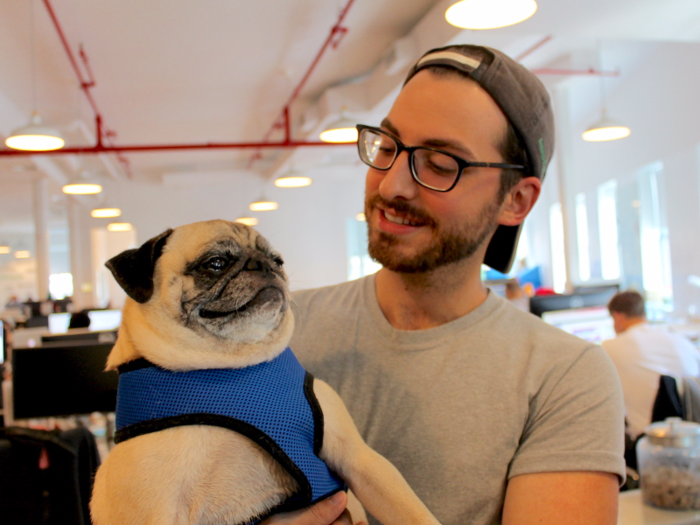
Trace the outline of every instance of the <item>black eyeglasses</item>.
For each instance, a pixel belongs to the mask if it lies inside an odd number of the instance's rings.
[[[464,169],[471,167],[480,167],[523,170],[525,166],[505,163],[472,162],[438,149],[423,146],[413,147],[405,146],[400,140],[389,133],[379,128],[363,125],[357,125],[358,135],[358,148],[360,159],[369,166],[378,170],[385,171],[391,168],[399,154],[405,150],[409,155],[409,164],[413,178],[419,185],[438,192],[448,192],[456,186]]]

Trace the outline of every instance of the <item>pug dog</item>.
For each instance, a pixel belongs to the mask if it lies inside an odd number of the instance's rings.
[[[90,509],[94,525],[171,524],[249,524],[278,512],[303,508],[349,487],[365,508],[383,524],[438,524],[394,466],[364,443],[340,397],[325,383],[306,374],[287,345],[295,326],[282,258],[261,235],[244,224],[215,220],[182,226],[151,239],[137,249],[127,250],[105,263],[127,295],[117,341],[108,358],[107,369],[120,371],[116,444],[96,474]]]

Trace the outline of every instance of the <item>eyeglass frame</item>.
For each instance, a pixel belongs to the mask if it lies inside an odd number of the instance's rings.
[[[424,146],[417,146],[411,147],[407,146],[399,139],[389,132],[378,127],[360,124],[357,124],[358,138],[357,142],[358,152],[361,161],[372,168],[381,171],[387,171],[392,168],[396,160],[402,151],[407,151],[409,155],[409,164],[412,177],[417,184],[428,189],[439,192],[449,192],[456,186],[460,179],[464,170],[471,167],[478,167],[508,169],[525,170],[525,166],[521,165],[505,163],[483,162],[476,162],[468,161],[456,155],[441,149]],[[423,182],[419,179],[415,169],[414,158],[414,152],[417,150],[427,150],[442,154],[452,158],[457,163],[459,170],[452,185],[446,189],[438,189]],[[387,136],[396,142],[397,149],[391,162],[386,168],[380,168],[372,165],[368,162],[364,160],[361,147],[360,140],[363,130],[370,130]]]

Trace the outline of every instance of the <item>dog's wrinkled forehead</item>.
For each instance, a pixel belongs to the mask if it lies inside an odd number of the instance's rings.
[[[180,263],[186,266],[210,251],[226,251],[236,255],[250,254],[257,252],[272,257],[277,255],[266,239],[253,229],[245,225],[239,223],[223,221],[209,221],[205,222],[192,224],[176,228],[165,249],[165,254],[176,254],[180,259]]]

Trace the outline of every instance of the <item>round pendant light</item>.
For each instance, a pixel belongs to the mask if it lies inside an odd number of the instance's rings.
[[[631,134],[630,128],[610,119],[609,120],[604,114],[602,119],[587,129],[582,135],[583,139],[590,142],[598,142],[615,140],[627,137]]]
[[[11,252],[11,247],[9,246],[0,246],[0,254],[10,254]]]
[[[319,137],[321,141],[329,143],[348,143],[357,142],[358,138],[358,133],[356,127],[356,123],[348,118],[344,113],[341,113],[341,117],[326,127],[323,132],[320,133]]]
[[[251,211],[272,211],[278,209],[278,203],[274,201],[270,201],[262,197],[248,206]]]
[[[133,230],[133,227],[131,223],[111,223],[107,225],[107,230],[111,232],[122,232],[129,231]]]
[[[11,135],[5,141],[6,146],[13,149],[27,151],[50,151],[60,149],[65,145],[65,141],[57,130],[47,126],[42,125],[41,119],[36,112],[32,116],[29,124],[13,131]]]
[[[259,222],[257,218],[253,217],[238,217],[235,222],[241,223],[246,225],[249,226],[256,226]]]
[[[519,23],[531,17],[537,10],[537,3],[533,0],[462,0],[449,7],[445,14],[445,18],[451,25],[462,28],[480,30],[504,27]]]
[[[92,183],[70,183],[63,186],[62,189],[63,193],[74,195],[86,195],[97,194],[102,191],[102,186],[98,184]]]
[[[308,186],[312,184],[312,179],[303,175],[302,173],[292,168],[285,174],[275,179],[274,184],[276,187],[285,188],[295,188]]]
[[[121,214],[121,210],[118,208],[94,208],[90,213],[93,218],[108,218],[119,217]]]

